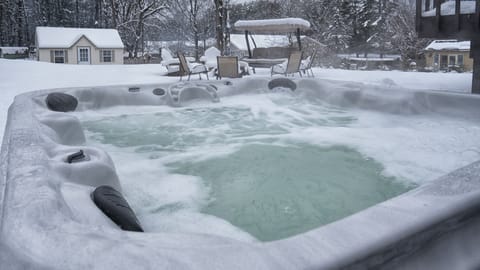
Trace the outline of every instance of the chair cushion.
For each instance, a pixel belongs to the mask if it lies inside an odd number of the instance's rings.
[[[272,68],[272,72],[275,73],[284,73],[286,72],[287,62],[289,61],[286,61],[280,64],[274,65]]]
[[[197,63],[191,63],[190,68],[192,73],[208,72],[207,71],[207,67],[205,65]]]
[[[301,69],[303,70],[308,68],[310,64],[311,58],[309,55],[307,58],[301,61],[300,68]]]

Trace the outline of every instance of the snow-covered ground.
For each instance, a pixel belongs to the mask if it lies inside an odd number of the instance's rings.
[[[0,139],[2,139],[6,122],[8,109],[15,96],[22,93],[41,89],[71,87],[96,86],[110,85],[177,82],[179,78],[165,76],[166,70],[163,66],[154,64],[144,65],[105,65],[91,66],[55,64],[22,60],[10,60],[0,59],[0,89],[1,93],[0,106]],[[461,92],[468,93],[471,87],[472,73],[427,73],[392,71],[361,71],[315,68],[314,72],[317,79],[325,79],[337,81],[379,85],[386,88],[397,87],[408,89],[419,89]],[[270,76],[268,69],[258,69],[256,76]]]

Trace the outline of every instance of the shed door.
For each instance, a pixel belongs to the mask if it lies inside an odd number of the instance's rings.
[[[440,64],[440,68],[443,69],[447,68],[448,66],[448,55],[441,55]]]
[[[88,47],[78,47],[77,50],[78,64],[90,64],[91,60],[90,53],[90,48]]]

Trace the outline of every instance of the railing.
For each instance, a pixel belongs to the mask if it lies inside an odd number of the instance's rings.
[[[480,25],[480,0],[416,0],[416,27],[417,31],[422,31],[422,19],[434,20],[437,30],[439,30],[442,19],[442,17],[451,17],[448,22],[454,24],[456,30],[460,30],[462,23],[462,15],[466,15],[470,17],[469,21],[473,21],[477,30]]]

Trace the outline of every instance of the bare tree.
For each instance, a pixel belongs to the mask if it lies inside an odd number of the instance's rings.
[[[187,26],[185,30],[185,33],[189,39],[193,40],[195,48],[194,55],[197,61],[199,58],[199,45],[200,35],[206,31],[205,27],[209,27],[202,23],[207,15],[208,10],[212,7],[211,2],[204,3],[203,1],[193,0],[176,0],[173,5],[175,14],[180,16],[175,16],[176,21],[179,17],[184,19],[182,20],[187,22]]]
[[[140,41],[142,41],[144,36],[144,28],[148,20],[156,16],[162,17],[169,8],[170,4],[168,0],[134,0],[130,1],[116,0],[110,0],[110,4],[113,26],[117,28],[120,32],[130,57],[137,57],[140,47]]]

